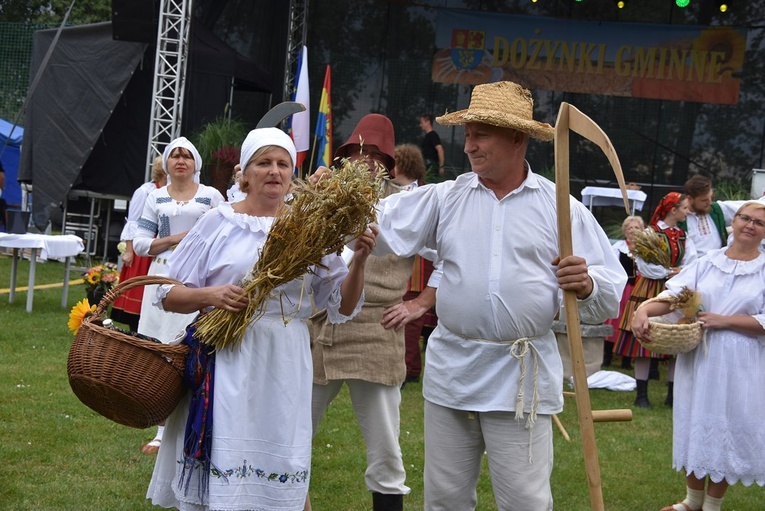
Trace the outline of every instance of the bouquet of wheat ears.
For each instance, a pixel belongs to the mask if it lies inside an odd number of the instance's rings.
[[[376,221],[375,206],[378,200],[383,180],[387,175],[386,169],[375,162],[376,172],[370,172],[370,164],[362,159],[354,161],[343,159],[335,162],[335,170],[324,175],[314,186],[299,180],[293,181],[292,196],[275,220],[253,270],[243,281],[242,287],[249,298],[248,307],[235,313],[216,308],[196,321],[196,335],[202,343],[216,348],[235,347],[240,343],[249,324],[259,319],[265,313],[265,304],[277,287],[302,276],[313,266],[320,266],[321,258],[332,253],[340,253],[348,239],[355,239],[364,233],[370,223]]]
[[[652,229],[646,229],[636,233],[630,247],[630,252],[648,263],[661,265],[666,268],[670,268],[671,266],[669,250],[665,239]]]

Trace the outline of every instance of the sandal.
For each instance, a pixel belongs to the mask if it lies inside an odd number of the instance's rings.
[[[683,508],[687,511],[701,511],[701,509],[697,510],[692,510],[687,504],[683,502],[679,502],[679,503],[662,508],[660,511],[675,511],[675,510],[674,506],[679,505],[683,506]]]
[[[145,454],[149,455],[153,455],[157,453],[159,449],[161,444],[161,440],[156,438],[141,447],[141,451]]]

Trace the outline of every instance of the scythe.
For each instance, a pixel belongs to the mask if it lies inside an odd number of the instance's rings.
[[[593,411],[591,406],[583,353],[577,299],[574,291],[564,291],[564,306],[566,317],[567,334],[570,344],[571,360],[574,378],[575,396],[582,438],[585,466],[588,482],[592,511],[604,511],[597,447],[595,441],[594,422],[629,421],[633,418],[630,409]],[[556,197],[560,258],[573,254],[570,212],[569,155],[569,129],[598,145],[606,155],[613,169],[620,187],[626,211],[630,213],[625,183],[620,163],[613,147],[609,139],[596,123],[570,104],[563,102],[560,107],[556,123],[554,144],[556,175]]]

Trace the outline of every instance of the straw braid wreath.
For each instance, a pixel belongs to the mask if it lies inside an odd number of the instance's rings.
[[[667,355],[675,355],[693,350],[699,345],[703,337],[702,322],[696,321],[685,324],[669,323],[667,316],[649,317],[651,340],[645,343],[642,339],[637,339],[644,348],[652,352]],[[637,310],[650,303],[657,302],[668,302],[672,300],[661,297],[656,297],[641,303]]]

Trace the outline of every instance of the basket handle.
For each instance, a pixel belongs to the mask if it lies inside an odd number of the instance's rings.
[[[130,289],[141,286],[157,284],[167,284],[184,285],[176,280],[167,277],[146,275],[131,278],[119,283],[118,285],[108,291],[104,296],[98,305],[95,314],[91,316],[93,319],[102,317],[109,305],[115,300],[124,292]]]

